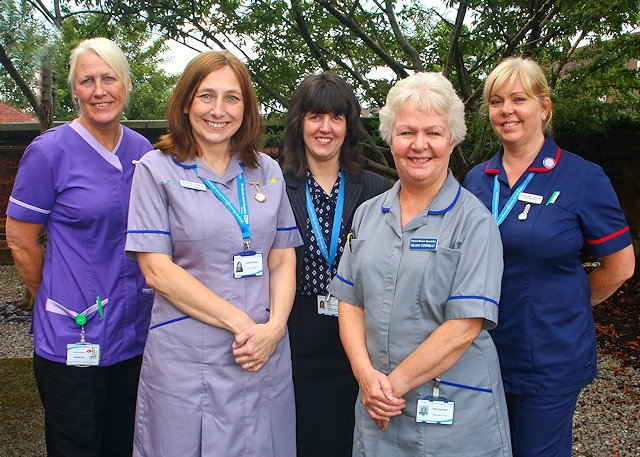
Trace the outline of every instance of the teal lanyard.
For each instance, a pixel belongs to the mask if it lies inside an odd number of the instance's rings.
[[[503,222],[511,211],[519,197],[531,180],[535,174],[532,170],[525,179],[511,196],[502,211],[498,214],[500,191],[500,185],[497,173],[494,177],[492,205],[492,214],[497,223],[498,227]]]
[[[240,206],[239,211],[231,201],[214,182],[202,177],[200,178],[203,182],[218,198],[237,221],[239,223],[242,233],[243,240],[249,240],[250,238],[249,216],[248,209],[248,202],[246,192],[246,187],[244,173],[241,173],[237,179],[237,189]]]
[[[310,193],[308,182],[305,182],[306,200],[306,207],[314,235],[321,253],[328,265],[330,274],[337,253],[340,230],[344,204],[345,182],[344,174],[341,170],[338,196],[334,215],[331,235],[330,250],[327,247],[322,229],[319,223],[316,212]]]

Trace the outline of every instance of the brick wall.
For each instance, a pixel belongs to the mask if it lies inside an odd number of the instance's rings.
[[[22,156],[23,148],[14,148],[13,150],[5,148],[0,148],[0,265],[5,264],[12,263],[11,255],[7,247],[5,230],[6,214],[8,199],[12,189],[20,158]]]
[[[612,182],[628,220],[636,248],[636,254],[640,253],[640,131],[622,131],[608,137],[600,136],[578,138],[567,135],[557,135],[557,141],[562,147],[602,166]],[[0,125],[0,265],[13,263],[6,243],[5,224],[6,218],[5,214],[8,200],[13,184],[19,161],[25,148],[39,132],[37,124],[9,132]],[[154,141],[164,128],[162,125],[152,125],[148,122],[133,122],[128,125]],[[265,152],[277,158],[279,148],[265,148]]]

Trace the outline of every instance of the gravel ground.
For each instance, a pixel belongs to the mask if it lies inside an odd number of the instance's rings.
[[[585,388],[580,396],[574,418],[573,457],[640,457],[640,369],[623,365],[613,355],[598,351],[599,374],[595,381]],[[22,294],[23,287],[12,266],[0,266],[0,358],[32,357],[33,348],[32,339],[28,332],[30,326],[28,313],[15,306]]]

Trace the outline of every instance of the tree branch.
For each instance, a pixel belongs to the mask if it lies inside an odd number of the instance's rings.
[[[19,71],[15,67],[6,53],[4,46],[0,42],[0,62],[7,72],[17,84],[24,96],[25,96],[36,113],[40,113],[40,102],[30,88],[27,82],[23,78]]]
[[[408,74],[403,66],[400,64],[371,39],[357,23],[341,14],[329,1],[322,0],[318,0],[318,3],[341,23],[350,30],[358,37],[379,57],[400,77],[404,78],[408,76]]]
[[[387,17],[394,35],[401,47],[409,56],[416,71],[424,71],[424,67],[420,57],[420,55],[416,49],[408,43],[397,22],[395,14],[393,10],[393,1],[389,0],[385,0],[385,6],[382,10]]]

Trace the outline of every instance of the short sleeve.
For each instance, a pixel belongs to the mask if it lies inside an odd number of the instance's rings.
[[[135,259],[135,252],[154,252],[172,255],[172,248],[168,212],[168,197],[161,181],[155,177],[154,162],[150,157],[155,154],[161,154],[158,150],[146,155],[136,166],[133,179],[130,201],[125,249],[128,257]]]
[[[498,228],[488,211],[473,196],[473,206],[477,206],[463,222],[467,230],[465,238],[459,249],[459,255],[458,260],[451,283],[451,292],[445,310],[445,319],[474,318],[481,317],[485,319],[484,329],[492,329],[497,325],[499,312],[498,307],[500,297],[503,268],[503,249]]]
[[[366,203],[355,210],[351,231],[348,235],[344,250],[341,257],[336,274],[328,286],[328,292],[335,296],[340,300],[355,306],[364,307],[364,305],[359,298],[353,283],[354,266],[357,258],[362,252],[364,241],[357,239],[357,228],[362,222],[362,216]]]
[[[54,174],[53,167],[49,160],[43,152],[42,148],[46,146],[46,140],[41,136],[32,142],[25,151],[20,163],[6,213],[11,217],[26,222],[37,224],[45,224],[53,208],[55,197]]]
[[[296,224],[296,220],[287,195],[285,182],[280,168],[274,160],[268,157],[269,163],[273,161],[273,165],[269,167],[269,181],[273,181],[272,185],[277,185],[281,187],[280,192],[280,206],[278,210],[277,228],[276,237],[271,248],[288,248],[302,246],[302,238]],[[267,161],[264,159],[263,164]]]
[[[600,166],[593,164],[580,195],[582,199],[577,209],[583,232],[588,252],[593,255],[600,257],[614,253],[624,248],[632,243],[630,231],[625,217],[616,194],[609,179]]]

